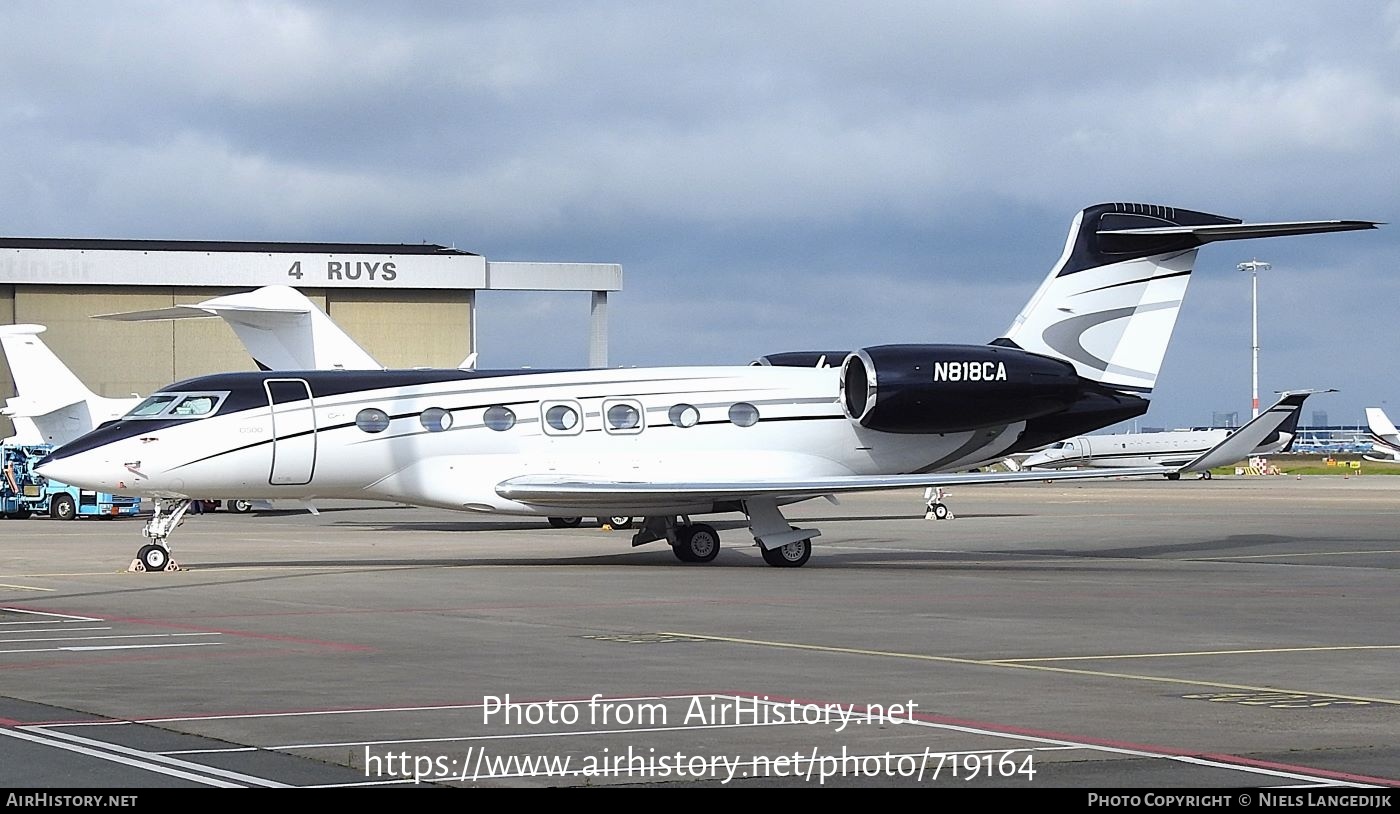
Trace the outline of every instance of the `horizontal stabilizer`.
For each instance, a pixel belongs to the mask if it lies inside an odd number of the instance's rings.
[[[17,336],[36,335],[47,330],[46,326],[34,324],[15,324],[0,326],[0,335],[11,336]]]
[[[1178,471],[1183,472],[1200,472],[1219,466],[1227,466],[1250,457],[1254,450],[1263,444],[1291,420],[1295,420],[1305,400],[1312,394],[1323,392],[1336,392],[1332,389],[1314,390],[1284,391],[1279,401],[1227,437],[1218,444]]]
[[[5,401],[0,413],[8,417],[23,417],[32,418],[44,416],[82,402],[82,399],[67,400],[62,398],[52,399],[41,399],[18,396]]]
[[[227,306],[178,305],[172,307],[140,311],[124,312],[94,315],[94,318],[116,321],[138,322],[143,321],[161,321],[183,319],[211,318],[219,316],[223,312],[232,312],[247,311],[261,313],[304,314],[306,310],[257,308],[244,306]]]
[[[1218,241],[1371,229],[1381,224],[1377,222],[1354,220],[1312,221],[1190,225],[1144,228],[1098,230],[1098,236],[1112,238],[1128,243],[1138,237],[1143,244],[1155,243],[1162,237],[1178,235],[1193,237],[1197,245]]]

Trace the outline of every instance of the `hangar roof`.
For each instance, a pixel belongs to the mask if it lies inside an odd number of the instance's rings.
[[[360,254],[433,255],[452,255],[479,256],[474,253],[436,244],[400,244],[309,242],[269,242],[178,240],[0,237],[0,248],[31,249],[155,251],[256,252]]]

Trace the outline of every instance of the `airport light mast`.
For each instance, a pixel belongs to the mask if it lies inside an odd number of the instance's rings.
[[[1238,264],[1237,269],[1241,271],[1249,271],[1251,275],[1252,289],[1252,416],[1257,418],[1259,414],[1259,402],[1258,367],[1259,353],[1257,291],[1257,272],[1263,270],[1268,270],[1272,267],[1269,263],[1260,261],[1256,259]]]

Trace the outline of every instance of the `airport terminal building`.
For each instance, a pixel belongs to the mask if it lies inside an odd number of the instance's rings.
[[[589,366],[607,366],[607,296],[622,287],[621,266],[616,264],[496,262],[470,252],[432,244],[279,243],[86,239],[0,238],[0,324],[40,324],[48,327],[41,340],[96,394],[109,397],[144,395],[179,379],[216,372],[257,368],[231,329],[219,318],[154,322],[129,322],[94,319],[95,315],[169,308],[271,285],[288,285],[302,292],[378,361],[388,367],[456,366],[476,350],[476,291],[491,290],[587,292],[591,319],[587,342]],[[0,400],[16,395],[9,369],[0,358]],[[0,437],[11,435],[10,421],[0,418]]]

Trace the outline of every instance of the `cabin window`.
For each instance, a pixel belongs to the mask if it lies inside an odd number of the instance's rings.
[[[430,432],[441,432],[450,428],[453,422],[452,415],[449,411],[441,408],[429,408],[420,415],[420,424]]]
[[[516,417],[513,411],[506,407],[497,405],[489,408],[484,412],[483,419],[485,426],[493,430],[502,432],[510,429],[516,424]]]
[[[699,421],[700,415],[698,409],[691,405],[682,403],[672,406],[668,412],[668,417],[671,424],[677,427],[687,428],[696,425]]]
[[[390,418],[384,411],[376,408],[365,408],[357,414],[355,423],[358,428],[367,433],[379,433],[387,429],[390,423]]]
[[[632,434],[639,433],[643,429],[642,420],[643,413],[640,402],[630,400],[626,401],[604,401],[605,427],[608,432],[614,434]]]
[[[729,410],[729,417],[731,422],[738,426],[745,427],[750,427],[757,423],[759,419],[759,414],[757,408],[753,405],[748,403],[740,402],[731,406]]]
[[[574,435],[582,431],[581,413],[576,402],[544,402],[541,407],[544,420],[546,433],[552,435]]]

